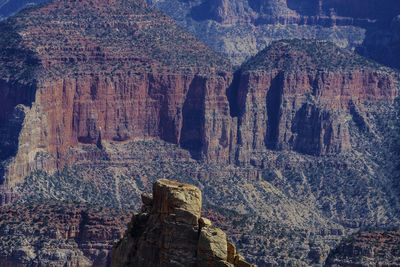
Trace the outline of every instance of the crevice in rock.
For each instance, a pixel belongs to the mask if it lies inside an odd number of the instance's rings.
[[[267,123],[267,131],[265,139],[265,144],[268,149],[278,149],[279,125],[281,117],[281,109],[283,90],[283,81],[284,73],[280,72],[271,82],[271,86],[268,91],[266,99],[268,120]]]
[[[238,117],[240,113],[240,110],[238,100],[238,92],[240,84],[242,72],[241,70],[236,70],[238,71],[235,71],[231,85],[227,88],[226,95],[229,103],[230,111],[230,116],[233,117]]]
[[[203,137],[204,131],[205,113],[205,89],[206,87],[204,78],[199,77],[195,77],[190,86],[183,107],[182,111],[183,115],[183,120],[180,140],[179,141],[181,147],[190,151],[191,154],[194,159],[199,159],[201,151],[203,147]]]

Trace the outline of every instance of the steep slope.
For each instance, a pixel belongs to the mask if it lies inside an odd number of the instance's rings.
[[[366,222],[368,216],[352,209],[366,209],[370,215],[379,216],[371,207],[380,202],[372,192],[376,190],[389,193],[396,197],[396,177],[394,173],[397,166],[393,161],[396,157],[392,148],[397,141],[396,128],[392,125],[398,125],[398,107],[394,100],[398,97],[398,74],[354,54],[323,41],[305,41],[294,40],[276,42],[248,61],[236,75],[236,83],[229,93],[237,101],[232,103],[232,109],[238,118],[238,135],[236,159],[240,164],[246,165],[250,164],[264,168],[282,168],[271,158],[271,149],[282,153],[296,151],[303,156],[289,156],[287,160],[292,164],[297,172],[303,172],[302,176],[287,182],[297,184],[307,183],[322,205],[325,215],[342,224],[350,217]],[[398,198],[389,197],[385,200],[392,204],[383,204],[389,209],[394,208],[383,221],[390,222],[390,217],[397,213]],[[305,154],[318,157],[318,163],[307,166]],[[355,183],[353,192],[347,190],[347,183]],[[377,199],[376,204],[362,204],[362,201],[371,201]],[[340,199],[334,200],[335,191],[340,194]],[[354,193],[359,198],[354,200]],[[360,190],[366,194],[359,194]]]
[[[323,1],[319,0],[265,0],[255,1],[233,0],[193,0],[189,1],[173,0],[147,0],[172,17],[184,28],[195,35],[215,50],[220,52],[232,59],[235,64],[239,65],[246,59],[260,51],[274,40],[297,38],[328,40],[343,48],[353,50],[359,47],[367,50],[364,55],[380,54],[382,43],[372,45],[364,44],[369,39],[374,40],[373,36],[389,28],[390,21],[400,13],[400,3],[395,0],[382,1],[376,0],[363,1],[355,0],[348,1],[336,0]],[[390,51],[373,59],[394,67],[400,67],[395,59],[385,60]]]
[[[230,82],[230,66],[227,60],[214,53],[178,28],[171,19],[140,1],[99,1],[94,2],[78,1],[55,1],[26,9],[17,15],[1,23],[1,89],[2,149],[4,183],[11,185],[19,181],[37,167],[49,171],[60,169],[69,161],[73,161],[79,155],[70,155],[67,151],[72,146],[87,144],[100,144],[102,140],[124,141],[139,138],[158,138],[189,148],[197,157],[225,160],[231,135],[228,103],[224,90]]]
[[[1,23],[0,75],[1,109],[0,143],[2,166],[1,205],[15,200],[18,205],[34,202],[54,200],[83,203],[110,208],[139,210],[141,193],[150,192],[153,181],[163,177],[197,185],[203,192],[207,210],[235,242],[248,261],[264,266],[298,266],[321,265],[343,236],[365,227],[397,225],[399,221],[398,151],[395,145],[399,138],[398,73],[325,42],[297,40],[277,42],[250,60],[234,76],[229,63],[177,27],[169,18],[140,1],[59,1],[30,8]],[[25,244],[16,244],[9,250],[16,253]],[[19,233],[10,231],[7,238],[13,239]],[[33,232],[29,240],[36,240]]]
[[[353,235],[342,241],[340,245],[334,250],[330,254],[326,262],[326,266],[384,266],[400,266],[400,254],[398,249],[400,242],[400,232],[393,230],[381,231],[373,230],[371,231],[358,233]]]
[[[126,225],[130,218],[128,210],[115,210],[106,208],[74,203],[56,202],[49,202],[45,203],[32,203],[21,206],[5,207],[0,207],[0,248],[0,266],[82,266],[108,266],[111,261],[111,249],[115,240],[121,238],[125,230]]]
[[[240,65],[246,59],[260,51],[274,40],[297,38],[328,40],[343,48],[348,48],[388,66],[400,68],[400,66],[393,56],[400,53],[397,39],[398,33],[393,31],[391,23],[400,12],[400,4],[395,0],[380,1],[376,0],[363,1],[359,0],[344,1],[340,0],[264,0],[260,1],[228,0],[211,1],[207,0],[147,0],[147,2],[155,6],[175,19],[179,25],[196,36],[212,48],[230,58],[236,65]],[[0,18],[6,18],[26,5],[28,1],[22,0],[7,1],[5,0],[0,3]],[[36,0],[28,3],[39,3],[47,0]]]
[[[336,154],[351,150],[354,146],[350,143],[349,120],[351,120],[363,131],[362,127],[367,127],[365,119],[359,112],[368,112],[368,106],[374,103],[385,103],[392,104],[398,93],[395,86],[396,76],[390,70],[383,68],[370,61],[344,50],[324,41],[308,41],[293,40],[276,42],[245,63],[242,67],[237,87],[232,90],[233,97],[237,96],[236,111],[239,118],[239,161],[244,161],[249,159],[248,151],[261,152],[266,149],[291,150],[313,155],[330,154]]]

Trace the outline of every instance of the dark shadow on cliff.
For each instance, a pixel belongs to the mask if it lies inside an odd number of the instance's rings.
[[[190,85],[182,110],[183,118],[182,128],[179,143],[181,147],[190,151],[191,155],[194,159],[201,159],[201,152],[204,144],[203,141],[204,132],[205,114],[205,86],[206,80],[201,77],[195,77]]]
[[[330,118],[331,114],[327,111],[321,110],[313,104],[305,103],[296,113],[294,118],[294,122],[292,126],[292,132],[296,134],[297,137],[292,142],[293,147],[295,151],[305,154],[314,155],[320,155],[321,153],[322,145],[320,137],[321,137],[322,128],[326,129],[325,130],[324,141],[325,146],[330,147],[331,138],[332,132],[332,127],[330,122]]]
[[[271,81],[271,86],[268,91],[266,99],[267,111],[268,118],[267,125],[267,133],[265,139],[265,144],[268,149],[278,149],[279,125],[282,114],[281,113],[281,109],[283,90],[282,85],[283,87],[283,77],[285,73],[281,72]]]
[[[17,154],[19,137],[25,117],[25,107],[31,107],[34,101],[37,87],[35,77],[35,72],[39,64],[39,60],[33,52],[23,47],[22,43],[22,39],[14,28],[12,19],[0,22],[0,185],[4,183],[4,178],[5,168],[10,159]]]
[[[240,112],[240,110],[238,100],[238,95],[240,83],[242,72],[241,70],[237,70],[234,74],[232,83],[231,84],[227,89],[226,94],[229,104],[230,110],[230,115],[231,117],[235,117],[239,116]]]

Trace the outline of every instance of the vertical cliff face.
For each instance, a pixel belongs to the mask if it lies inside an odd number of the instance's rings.
[[[162,179],[153,184],[153,195],[142,195],[143,206],[140,214],[134,215],[123,238],[114,246],[112,253],[112,266],[235,266],[250,267],[255,266],[248,263],[237,253],[234,245],[228,241],[224,232],[211,224],[210,220],[201,217],[202,198],[201,191],[195,186]]]
[[[50,153],[64,153],[71,145],[88,144],[97,144],[101,140],[115,141],[119,142],[136,139],[161,139],[179,145],[193,152],[197,158],[221,161],[227,161],[232,123],[228,115],[229,111],[228,104],[224,91],[230,81],[229,73],[222,72],[205,75],[195,74],[139,73],[128,75],[122,73],[110,76],[90,75],[73,79],[64,79],[58,82],[47,85],[39,97],[41,103],[52,103],[51,107],[45,107],[47,116],[50,123],[48,131],[47,144]],[[61,154],[60,160],[64,160]]]
[[[237,109],[239,122],[238,139],[238,158],[241,163],[250,157],[248,152],[252,151],[261,152],[267,149],[284,150],[292,150],[302,153],[316,155],[335,154],[351,150],[352,146],[350,142],[349,121],[356,121],[361,128],[363,119],[360,114],[368,109],[368,103],[380,102],[387,103],[392,103],[397,94],[395,87],[393,74],[377,70],[368,62],[359,62],[360,58],[342,51],[325,42],[305,41],[290,41],[288,42],[277,42],[245,64],[242,71],[237,89]],[[335,58],[327,58],[331,53],[335,54]]]
[[[228,62],[182,31],[166,16],[148,6],[142,1],[98,1],[93,2],[69,1],[57,1],[28,8],[15,17],[1,23],[2,69],[0,82],[1,106],[1,133],[5,138],[1,144],[4,182],[10,185],[20,181],[34,169],[53,171],[76,159],[66,152],[73,146],[91,144],[101,145],[102,140],[118,142],[137,139],[161,139],[181,146],[190,150],[195,158],[225,162],[229,160],[229,151],[235,122],[229,117],[229,106],[225,91],[231,81],[230,67]],[[17,121],[14,128],[12,121]]]

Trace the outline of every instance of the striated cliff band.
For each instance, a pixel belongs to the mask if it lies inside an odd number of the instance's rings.
[[[0,23],[0,143],[1,175],[0,204],[7,204],[5,211],[39,202],[81,203],[113,210],[140,210],[142,192],[150,193],[153,182],[162,177],[196,185],[202,190],[206,214],[231,238],[249,262],[264,266],[322,266],[330,252],[344,236],[366,228],[397,226],[400,220],[399,183],[399,132],[398,73],[325,41],[286,40],[276,42],[247,61],[235,73],[228,61],[179,28],[170,18],[141,1],[105,0],[86,1],[56,0],[48,3],[30,7]],[[0,236],[0,247],[5,248],[0,260],[20,264],[46,264],[51,254],[41,255],[36,232],[25,231],[21,242],[8,243],[21,235],[16,224],[10,224],[5,236]],[[85,242],[66,235],[63,239],[74,244],[67,249],[73,255],[80,255],[92,266],[97,260],[79,246]],[[104,238],[104,244],[93,248],[92,255],[103,255],[97,264],[107,265],[111,235]],[[18,254],[28,246],[29,258]]]
[[[199,38],[213,49],[232,59],[235,65],[239,65],[247,59],[263,49],[274,40],[290,39],[294,38],[328,40],[343,48],[352,50],[389,66],[399,68],[399,64],[394,57],[399,54],[399,35],[396,16],[400,15],[400,3],[395,0],[388,0],[384,1],[374,0],[254,0],[247,1],[241,0],[192,0],[188,1],[176,0],[146,0],[175,19],[179,25]]]
[[[217,136],[229,138],[231,125],[225,91],[231,80],[229,62],[213,52],[174,25],[171,19],[151,8],[141,1],[54,1],[49,4],[32,7],[1,23],[1,122],[1,134],[10,141],[3,142],[2,153],[4,183],[10,185],[20,181],[36,167],[50,171],[60,169],[67,163],[75,160],[73,155],[67,153],[69,147],[84,144],[100,144],[102,140],[117,141],[158,138],[190,148],[200,156],[227,161],[223,157],[227,148],[213,138]]]
[[[399,55],[399,27],[400,3],[395,0],[368,0],[364,1],[358,0],[256,0],[249,1],[239,0],[220,0],[216,1],[206,0],[147,0],[147,2],[170,16],[183,28],[197,37],[213,49],[230,58],[235,65],[239,65],[275,40],[299,38],[325,40],[331,41],[340,47],[349,49],[388,66],[398,68],[400,67],[396,59]],[[0,20],[14,14],[25,6],[34,3],[47,2],[51,0],[2,0],[0,4]]]

